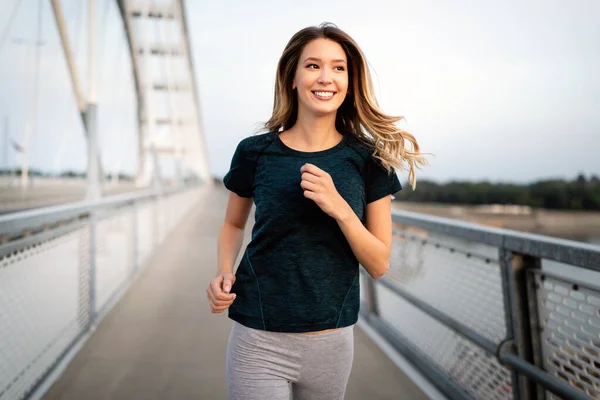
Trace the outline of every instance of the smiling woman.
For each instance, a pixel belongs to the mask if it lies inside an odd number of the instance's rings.
[[[265,125],[267,132],[241,140],[234,154],[224,184],[231,191],[225,220],[218,241],[218,273],[206,290],[212,313],[227,311],[234,322],[227,351],[227,378],[230,399],[289,399],[291,393],[294,399],[343,399],[353,360],[353,327],[357,320],[359,308],[359,263],[376,280],[388,271],[391,247],[391,195],[402,189],[394,168],[408,167],[410,184],[415,185],[415,168],[425,163],[413,136],[393,125],[402,118],[388,116],[378,109],[364,57],[357,44],[345,33],[330,23],[300,30],[288,43],[278,63],[273,115]],[[252,203],[256,205],[252,238],[234,275],[234,264],[239,252]]]

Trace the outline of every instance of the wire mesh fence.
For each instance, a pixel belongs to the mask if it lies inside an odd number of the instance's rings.
[[[394,283],[498,344],[506,335],[506,325],[501,280],[498,260],[489,255],[465,251],[457,241],[440,235],[423,238],[405,231],[397,230],[393,238],[393,248],[390,269],[386,275]],[[393,327],[408,343],[426,356],[428,361],[446,373],[448,377],[476,399],[512,399],[512,386],[510,369],[500,365],[495,357],[488,354],[481,348],[432,318],[384,287],[378,287],[377,291],[380,316]]]
[[[493,341],[497,344],[506,337],[506,322],[499,264],[496,253],[492,256],[464,250],[455,239],[439,235],[425,239],[402,231],[396,231],[393,240],[392,262],[387,276],[393,282]]]

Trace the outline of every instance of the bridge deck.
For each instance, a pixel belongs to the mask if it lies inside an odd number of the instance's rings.
[[[44,400],[76,399],[225,399],[227,395],[225,380],[225,350],[231,322],[225,315],[214,315],[209,312],[204,289],[215,273],[217,233],[223,218],[227,195],[224,190],[217,188],[204,191],[197,206],[164,244],[162,249],[151,259],[144,272],[101,323],[59,378],[44,396]],[[355,328],[355,357],[346,399],[392,399],[403,398],[417,400],[427,398],[370,339],[360,328]]]

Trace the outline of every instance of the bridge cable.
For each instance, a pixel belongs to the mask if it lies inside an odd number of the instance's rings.
[[[117,33],[118,43],[115,49],[117,49],[116,60],[111,76],[110,82],[118,82],[117,89],[114,94],[116,94],[118,99],[124,99],[125,97],[123,93],[125,89],[125,85],[122,78],[127,68],[120,68],[124,62],[123,59],[124,46],[126,38],[124,36],[124,31],[120,31]],[[119,150],[111,153],[117,153],[116,160],[112,169],[112,175],[111,177],[114,181],[115,171],[118,177],[118,175],[121,162],[120,160],[123,156],[124,152],[123,147],[123,143],[118,141],[120,143]],[[122,118],[121,108],[119,107],[119,114],[121,117],[117,119],[119,121],[114,125],[121,129],[116,129],[118,136],[124,125],[124,118]],[[111,170],[108,166],[106,170]]]
[[[64,159],[63,155],[66,150],[67,146],[67,142],[72,144],[72,141],[67,141],[70,131],[69,129],[65,129],[60,131],[61,132],[58,150],[56,151],[53,163],[52,164],[52,170],[56,172],[59,176],[61,174],[60,169],[62,168]],[[75,19],[76,23],[76,31],[79,26],[79,16],[81,13],[81,5],[82,1],[76,0],[71,2],[65,13],[65,23],[68,25],[66,21]],[[73,53],[77,55],[76,48]],[[62,57],[59,53],[57,57]],[[68,31],[68,27],[67,25],[67,33]]]
[[[9,33],[13,22],[20,4],[21,4],[21,0],[16,0],[16,1],[11,12],[9,19],[0,39],[0,53],[2,50],[2,48],[4,44],[5,43]]]
[[[120,146],[114,168],[114,173],[116,173],[116,181],[119,182],[119,176],[126,153],[126,145],[124,144]],[[121,73],[119,77],[120,81],[122,84],[118,86],[119,92],[119,98],[123,99],[126,98],[127,92],[124,90],[128,87],[121,81],[124,81],[126,68],[121,68],[120,71]],[[122,114],[118,124],[119,129],[118,132],[124,131],[125,125],[125,119]],[[125,38],[122,39],[124,40],[120,42],[120,51],[119,64],[124,63],[122,55],[125,50],[123,46]]]
[[[81,19],[82,21],[81,15],[83,11],[82,5],[83,1],[79,0],[76,0],[77,8],[76,7],[75,28],[76,38],[74,46],[74,55],[76,59],[82,57],[82,51],[81,53],[83,36],[81,33]],[[82,96],[87,99],[89,92],[89,87],[88,89],[88,93]],[[87,103],[87,100],[84,102]]]
[[[38,8],[37,30],[35,46],[35,63],[34,76],[33,91],[34,89],[33,98],[33,105],[32,103],[33,110],[31,116],[31,133],[33,137],[30,139],[34,139],[36,135],[39,103],[39,96],[40,92],[39,83],[40,78],[41,50],[42,27],[43,17],[43,8],[44,0],[38,0]],[[28,164],[31,165],[31,161],[30,156],[34,154],[30,150],[34,146],[28,142],[24,143],[27,152]]]
[[[106,46],[108,33],[107,24],[107,19],[109,7],[112,0],[105,0],[101,23],[102,33],[99,37],[101,44],[97,47],[99,48],[97,60],[98,68],[97,78],[98,82],[102,83],[104,67],[103,69],[103,58],[106,51]],[[101,84],[102,90],[99,92],[104,92],[107,85]],[[98,95],[98,102],[101,102],[102,95]]]

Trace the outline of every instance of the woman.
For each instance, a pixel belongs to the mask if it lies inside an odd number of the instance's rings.
[[[218,274],[206,290],[212,312],[220,313],[229,308],[229,317],[234,320],[227,351],[227,374],[230,399],[289,399],[291,393],[294,399],[343,399],[353,360],[353,325],[357,322],[359,307],[359,262],[375,280],[385,274],[389,265],[391,242],[391,195],[402,188],[394,170],[408,166],[410,184],[415,187],[415,170],[423,161],[414,137],[393,125],[402,118],[386,116],[378,108],[364,56],[356,43],[345,33],[330,23],[301,30],[290,39],[278,63],[273,116],[265,125],[266,133],[245,138],[238,145],[223,183],[231,191],[224,223],[218,239]],[[252,239],[245,250],[235,275],[233,270],[243,239],[243,233],[253,202],[256,206]],[[412,150],[405,149],[405,142],[412,144]]]

